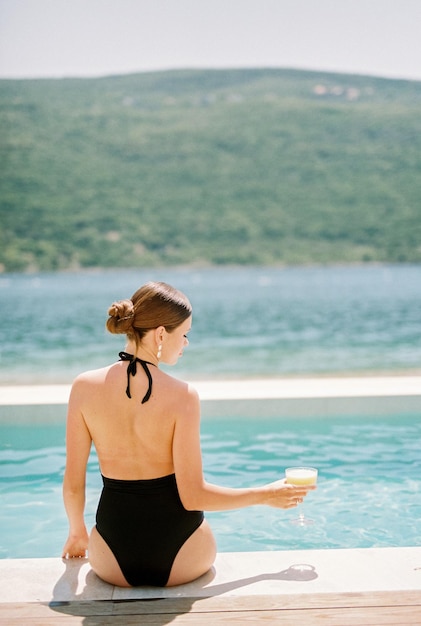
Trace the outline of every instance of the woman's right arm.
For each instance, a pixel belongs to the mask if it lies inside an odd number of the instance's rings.
[[[284,479],[263,486],[251,488],[227,488],[204,481],[200,440],[200,405],[198,395],[193,389],[189,389],[188,399],[183,405],[183,413],[178,416],[176,422],[173,441],[173,460],[178,489],[184,507],[189,510],[204,510],[211,511],[235,509],[255,505],[268,505],[274,507],[286,509],[297,506],[297,501],[303,498],[311,488],[305,487],[296,487],[286,483]]]
[[[66,464],[63,485],[63,495],[64,503],[69,522],[69,534],[62,553],[64,558],[79,557],[85,556],[88,544],[88,535],[84,520],[86,471],[87,464],[92,442],[91,436],[87,427],[80,407],[83,394],[84,385],[81,380],[76,379],[71,391],[68,407],[66,434]]]

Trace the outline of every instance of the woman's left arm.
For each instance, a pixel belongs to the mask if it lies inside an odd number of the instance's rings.
[[[85,525],[84,516],[85,501],[86,469],[92,443],[92,439],[80,408],[84,385],[82,380],[76,379],[72,387],[68,406],[66,436],[66,465],[63,483],[63,495],[64,503],[69,522],[69,535],[63,549],[62,558],[85,557],[88,546],[88,533]]]

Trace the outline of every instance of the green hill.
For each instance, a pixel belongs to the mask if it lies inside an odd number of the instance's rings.
[[[260,69],[246,70],[173,71],[96,79],[0,80],[0,145],[1,157],[0,218],[0,268],[5,271],[46,270],[101,266],[126,267],[177,264],[281,264],[421,261],[421,83],[325,73]]]

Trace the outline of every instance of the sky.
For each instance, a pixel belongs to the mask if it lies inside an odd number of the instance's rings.
[[[90,77],[182,68],[220,68],[277,67],[351,73],[394,78],[421,80],[421,0],[0,0],[0,78]]]

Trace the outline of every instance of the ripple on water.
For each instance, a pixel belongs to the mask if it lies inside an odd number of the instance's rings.
[[[214,530],[220,551],[248,551],[298,549],[351,548],[421,545],[421,531],[418,521],[421,517],[421,453],[419,445],[421,438],[421,421],[409,416],[396,416],[389,418],[331,418],[322,420],[248,419],[209,419],[203,421],[203,453],[205,476],[211,482],[237,487],[263,484],[283,477],[284,468],[293,465],[311,465],[319,468],[318,489],[307,496],[304,505],[305,514],[315,521],[312,526],[301,528],[289,523],[297,512],[258,506],[240,510],[206,513]],[[0,558],[20,558],[58,556],[67,533],[67,522],[62,502],[61,487],[65,458],[63,429],[45,429],[42,433],[36,425],[10,429],[3,424],[0,428],[0,492],[2,507],[0,522]],[[96,458],[93,452],[88,465],[87,490],[87,525],[93,526],[98,497],[102,486]]]

